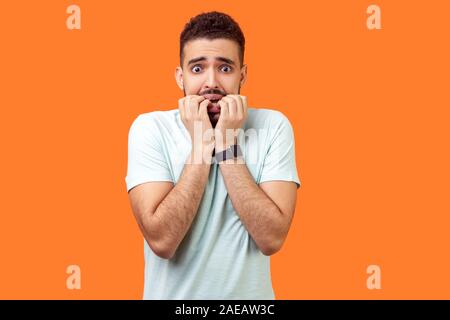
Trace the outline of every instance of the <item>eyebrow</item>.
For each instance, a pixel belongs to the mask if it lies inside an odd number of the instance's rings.
[[[214,58],[216,59],[215,60],[221,61],[227,63],[231,65],[235,65],[234,61],[228,58],[219,56]],[[207,59],[206,57],[202,56],[200,57],[199,57],[189,60],[188,64],[187,64],[188,66],[194,63],[202,61],[206,61]]]

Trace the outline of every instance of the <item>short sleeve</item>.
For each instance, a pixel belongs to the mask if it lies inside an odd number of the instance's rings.
[[[147,182],[158,181],[169,181],[174,182],[166,158],[163,153],[162,142],[155,119],[149,114],[140,115],[135,119],[130,128],[128,138],[128,159],[127,174],[125,179],[127,188],[127,192],[137,185]]]
[[[295,156],[295,142],[293,129],[287,117],[280,113],[280,121],[277,121],[276,127],[273,128],[274,132],[263,163],[259,183],[278,180],[285,181],[291,181],[296,183],[298,189],[301,185],[301,183],[297,172]]]

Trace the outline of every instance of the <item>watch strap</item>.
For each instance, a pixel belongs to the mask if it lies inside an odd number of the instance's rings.
[[[219,163],[229,159],[234,159],[243,155],[240,146],[237,144],[235,144],[230,146],[224,150],[214,155],[216,162]]]

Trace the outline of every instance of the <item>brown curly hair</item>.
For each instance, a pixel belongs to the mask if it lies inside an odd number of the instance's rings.
[[[215,11],[212,12],[202,13],[190,19],[190,20],[185,26],[180,35],[180,66],[183,66],[184,52],[184,46],[188,41],[203,38],[211,40],[221,38],[229,39],[235,41],[239,46],[239,58],[242,67],[245,47],[245,38],[243,33],[237,22],[235,21],[227,14]]]

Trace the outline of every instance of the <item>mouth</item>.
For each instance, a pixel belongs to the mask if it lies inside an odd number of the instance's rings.
[[[220,114],[220,105],[216,104],[218,103],[216,102],[211,101],[207,108],[208,114],[211,120],[216,120],[219,118]]]
[[[203,97],[211,101],[216,101],[220,100],[223,96],[224,95],[218,94],[206,94],[204,95],[203,96]]]
[[[210,99],[210,102],[207,108],[210,115],[220,114],[220,110],[221,108],[218,102],[219,102],[220,99]]]
[[[211,120],[215,122],[216,121],[217,121],[220,115],[220,106],[218,103],[223,97],[225,95],[217,94],[206,94],[202,96],[210,101],[210,102],[208,106],[207,107],[208,114]]]

